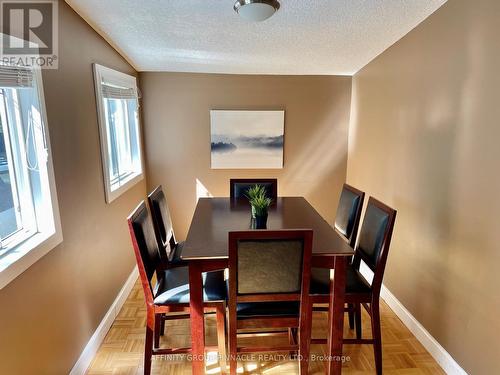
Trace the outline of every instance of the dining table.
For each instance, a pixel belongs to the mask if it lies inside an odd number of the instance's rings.
[[[192,375],[201,375],[205,373],[205,338],[202,273],[228,268],[228,232],[253,229],[254,225],[248,200],[223,197],[199,198],[184,246],[181,258],[188,261],[189,269],[191,345]],[[328,311],[327,351],[325,356],[326,374],[340,374],[342,367],[342,353],[344,314],[344,302],[346,271],[347,263],[354,253],[353,249],[304,197],[277,197],[268,210],[267,229],[273,230],[288,229],[313,229],[312,267],[334,269],[330,284],[330,297]]]

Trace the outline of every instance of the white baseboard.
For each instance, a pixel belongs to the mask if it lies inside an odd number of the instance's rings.
[[[381,293],[381,297],[404,324],[417,339],[438,363],[447,374],[454,375],[468,375],[446,350],[438,342],[387,288],[382,284]],[[360,271],[364,278],[370,282],[372,281],[373,273],[363,262],[361,262]]]
[[[106,335],[131,291],[138,277],[138,271],[137,266],[135,266],[125,283],[97,328],[85,347],[80,356],[68,375],[84,375],[87,369],[90,365]]]
[[[381,293],[382,298],[404,324],[432,356],[439,364],[447,374],[454,375],[467,375],[466,371],[456,362],[453,358],[437,341],[416,319],[392,293],[384,286],[382,286]]]

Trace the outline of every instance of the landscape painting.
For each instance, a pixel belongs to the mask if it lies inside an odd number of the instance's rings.
[[[283,167],[284,111],[250,111],[228,110],[211,110],[210,114],[211,122],[211,168],[216,169],[278,169]]]

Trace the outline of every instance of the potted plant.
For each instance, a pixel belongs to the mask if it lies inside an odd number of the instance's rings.
[[[259,195],[250,200],[250,205],[251,203],[253,211],[255,214],[255,225],[256,229],[266,229],[267,225],[268,209],[272,202],[272,200],[266,196],[264,191]]]
[[[266,192],[264,186],[260,185],[254,185],[248,189],[246,194],[245,194],[249,201],[251,205],[251,212],[252,218],[255,218],[255,209],[251,202],[252,202],[252,200],[260,196],[265,196]]]

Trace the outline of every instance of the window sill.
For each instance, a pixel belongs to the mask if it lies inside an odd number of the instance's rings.
[[[0,258],[0,290],[7,285],[27,269],[59,244],[62,242],[62,233],[59,231],[50,234],[44,233],[39,233],[31,237],[6,253]]]
[[[144,179],[144,173],[140,172],[142,173],[139,173],[131,174],[125,182],[119,187],[118,187],[114,190],[108,189],[106,186],[106,200],[108,204],[115,200],[117,198],[135,185],[139,182]]]

